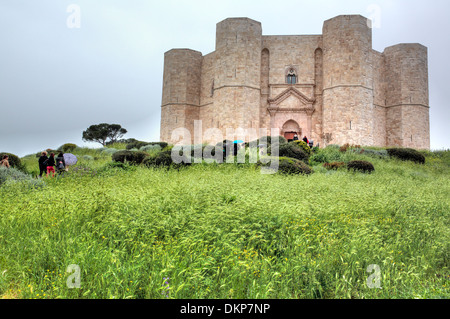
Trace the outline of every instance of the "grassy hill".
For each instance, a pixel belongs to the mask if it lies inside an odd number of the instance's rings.
[[[450,272],[450,186],[449,181],[450,151],[424,152],[426,163],[422,164],[392,158],[383,153],[344,151],[331,147],[316,152],[308,159],[314,173],[306,175],[261,174],[261,169],[255,164],[197,164],[179,169],[172,169],[125,165],[111,165],[111,155],[109,151],[78,148],[73,151],[79,158],[79,162],[66,176],[44,179],[45,185],[35,187],[19,182],[4,183],[0,188],[0,295],[6,298],[384,298],[449,298]],[[376,170],[370,174],[349,171],[344,167],[334,170],[323,168],[323,161],[369,160]],[[80,272],[80,288],[69,289],[67,283],[72,277],[66,270],[72,264],[78,265]],[[36,156],[32,155],[22,159],[31,174],[38,172]],[[379,279],[379,288],[369,288],[367,281],[371,278]],[[370,265],[377,265],[379,273],[373,271]]]

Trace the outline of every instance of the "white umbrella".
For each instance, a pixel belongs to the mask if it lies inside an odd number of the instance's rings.
[[[72,166],[76,164],[78,160],[76,156],[70,153],[65,153],[64,155],[63,153],[64,159],[66,166]]]

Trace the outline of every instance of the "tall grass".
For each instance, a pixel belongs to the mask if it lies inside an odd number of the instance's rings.
[[[265,175],[251,165],[215,164],[200,164],[178,170],[157,169],[138,167],[131,169],[100,169],[109,159],[101,156],[83,164],[93,169],[100,168],[96,175],[69,174],[64,177],[45,180],[47,186],[42,189],[23,189],[12,183],[0,188],[0,295],[12,298],[434,298],[449,298],[449,259],[450,255],[448,157],[436,157],[422,165],[349,153],[341,156],[369,160],[375,165],[375,172],[369,175],[342,170],[334,171],[318,170],[310,176]],[[81,289],[69,289],[66,282],[70,274],[65,271],[70,264],[80,265],[81,273]],[[379,265],[381,289],[367,287],[368,265]],[[168,276],[169,288],[163,283]]]

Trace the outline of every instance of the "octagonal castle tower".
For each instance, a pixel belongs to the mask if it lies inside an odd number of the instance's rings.
[[[429,123],[427,48],[419,44],[401,44],[386,48],[383,53],[372,50],[372,33],[369,20],[359,15],[344,15],[325,21],[322,35],[262,35],[261,23],[247,18],[229,18],[216,25],[216,50],[204,56],[199,52],[188,49],[174,49],[165,53],[161,124],[161,140],[176,144],[179,140],[179,134],[173,134],[175,129],[181,128],[190,133],[188,142],[194,143],[205,142],[216,143],[227,137],[227,129],[254,129],[258,136],[235,136],[240,139],[251,140],[262,135],[270,135],[270,128],[277,128],[283,136],[291,140],[296,133],[301,139],[304,135],[323,146],[330,144],[355,144],[369,146],[399,146],[426,149],[430,148]],[[197,141],[193,140],[196,127]]]

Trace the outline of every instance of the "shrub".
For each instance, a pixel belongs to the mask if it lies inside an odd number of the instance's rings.
[[[21,162],[20,158],[16,155],[10,153],[2,152],[0,154],[0,161],[2,160],[4,155],[6,155],[9,157],[8,159],[10,166],[16,168],[16,169],[21,166]]]
[[[369,162],[365,161],[352,161],[347,164],[347,165],[348,170],[361,171],[359,172],[369,173],[373,172],[375,170],[373,164]]]
[[[325,168],[328,170],[336,170],[340,168],[345,166],[346,165],[345,162],[334,162],[330,163],[324,163],[323,166]]]
[[[344,161],[343,157],[343,153],[339,152],[339,147],[330,147],[328,146],[327,148],[321,149],[316,153],[313,153],[310,158],[310,162],[312,166],[317,163],[319,163],[341,162]]]
[[[69,153],[75,150],[76,147],[77,149],[77,145],[72,143],[68,143],[64,144],[57,149],[58,152],[62,151],[64,153]]]
[[[290,174],[311,174],[311,170],[309,166],[304,163],[303,161],[292,158],[284,157],[280,157],[279,160],[279,170],[281,173]]]
[[[391,149],[387,149],[389,156],[398,158],[399,159],[405,161],[412,161],[417,163],[424,164],[425,162],[425,156],[416,150],[409,148],[389,148]]]
[[[105,143],[107,145],[111,145],[117,143],[121,143],[128,144],[139,141],[133,138],[128,138],[130,139],[121,139],[114,141],[109,141]]]
[[[100,151],[109,155],[112,155],[116,153],[117,151],[118,153],[118,150],[114,148],[105,148]]]
[[[188,159],[189,158],[182,154],[181,163],[177,163],[173,162],[172,157],[171,151],[163,151],[153,156],[149,156],[144,159],[143,164],[149,167],[171,167],[178,168],[190,165],[192,164],[194,160],[192,157]]]
[[[376,157],[383,158],[388,156],[388,152],[386,150],[380,149],[381,150],[365,149],[356,148],[351,150],[353,151],[353,152],[366,155],[373,157]]]
[[[34,179],[29,175],[17,169],[13,168],[0,167],[0,186],[7,184],[19,182],[23,182],[26,186],[34,188],[37,187],[41,187],[45,185],[41,180],[36,180]]]
[[[162,147],[160,145],[154,144],[155,145],[150,144],[148,145],[146,145],[140,148],[139,150],[145,152],[157,152],[162,150]]]
[[[349,145],[351,144],[347,143],[346,144],[342,146],[339,148],[340,152],[345,152],[349,149],[356,149],[354,148],[358,149],[362,147],[359,145],[353,145],[355,144]]]
[[[216,146],[212,145],[208,145],[203,148],[203,158],[206,159],[214,159],[216,156]],[[223,147],[221,147],[220,152],[219,154],[223,156]]]
[[[91,161],[95,159],[91,156],[89,155],[84,155],[82,157],[84,160]]]
[[[139,141],[137,140],[127,144],[126,149],[129,150],[136,148],[136,149],[140,149],[142,147],[150,144],[149,142]]]
[[[303,161],[308,161],[309,157],[306,153],[295,144],[289,143],[285,144],[278,145],[279,149],[279,156],[282,157],[288,157],[297,159]],[[268,150],[268,154],[272,154],[272,150],[274,145],[272,143]]]
[[[284,137],[280,136],[273,136],[275,137],[269,136],[263,136],[257,140],[250,143],[252,145],[256,145],[264,144],[268,146],[266,147],[270,147],[273,144],[280,144],[278,145],[286,144],[288,143],[286,139]]]
[[[168,146],[168,143],[164,142],[147,142],[135,140],[130,143],[127,144],[126,149],[129,150],[136,148],[136,149],[140,149],[145,146],[152,145],[157,145],[161,147],[162,150]]]
[[[289,142],[296,145],[304,151],[308,156],[311,155],[311,149],[307,143],[305,141],[301,140],[299,140],[295,141]]]
[[[282,157],[277,158],[275,157],[267,157],[266,159],[272,158],[272,160],[274,160],[278,159],[279,163],[278,168],[278,172],[282,174],[286,174],[290,175],[293,174],[303,174],[307,175],[312,173],[312,172],[311,168],[302,161],[295,159],[296,158]],[[263,163],[260,161],[258,161],[258,165],[266,166],[266,167],[271,165],[271,162],[266,163],[268,162]]]
[[[0,153],[0,161],[2,160],[4,155],[8,155],[8,160],[11,167],[23,172],[23,173],[27,173],[26,167],[25,164],[23,164],[20,158],[16,155],[11,153],[1,152]]]
[[[141,164],[148,155],[148,154],[144,152],[138,151],[121,150],[116,152],[112,155],[112,160],[115,162],[120,162],[124,163],[125,161],[130,163],[133,164]]]

